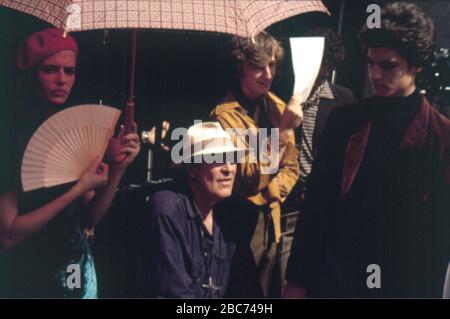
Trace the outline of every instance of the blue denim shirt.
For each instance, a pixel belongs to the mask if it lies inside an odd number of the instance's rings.
[[[161,191],[154,194],[151,200],[152,218],[151,244],[152,248],[151,269],[151,278],[155,296],[163,298],[221,298],[225,293],[229,277],[231,261],[235,248],[234,244],[224,233],[220,219],[221,212],[214,211],[213,234],[209,234],[202,222],[198,208],[187,185],[168,191]]]

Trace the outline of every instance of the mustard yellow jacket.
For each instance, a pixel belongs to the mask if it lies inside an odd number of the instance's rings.
[[[286,145],[279,145],[285,147],[284,153],[277,171],[273,174],[265,174],[261,171],[262,165],[258,162],[254,162],[250,161],[249,156],[245,157],[244,163],[238,164],[238,170],[236,188],[239,194],[258,206],[269,205],[274,223],[275,237],[277,243],[281,236],[280,213],[280,205],[287,197],[297,181],[299,177],[299,173],[298,150],[295,146],[295,137],[291,134],[289,141]],[[214,109],[211,114],[212,119],[219,122],[224,129],[232,128],[245,129],[258,129],[257,124],[237,102],[232,92],[228,92],[224,98]],[[274,128],[279,127],[281,116],[285,108],[285,103],[274,94],[270,92],[266,95],[268,111],[268,119]],[[244,142],[245,146],[249,147],[248,143]],[[233,136],[236,142],[237,136]]]

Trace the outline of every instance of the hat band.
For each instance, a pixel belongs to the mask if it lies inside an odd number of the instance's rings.
[[[234,144],[229,137],[217,137],[213,138],[205,139],[194,143],[183,147],[183,158],[186,159],[197,155],[208,154],[213,154],[226,153],[238,151]]]

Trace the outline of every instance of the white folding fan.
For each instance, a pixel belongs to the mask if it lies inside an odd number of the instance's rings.
[[[27,145],[22,163],[21,172],[22,182],[24,191],[29,191],[40,188],[56,186],[77,180],[86,169],[92,164],[96,157],[105,153],[110,138],[120,115],[121,111],[112,107],[101,105],[79,105],[60,111],[45,121],[33,135]]]

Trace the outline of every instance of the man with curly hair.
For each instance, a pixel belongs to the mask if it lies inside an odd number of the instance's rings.
[[[260,140],[260,129],[265,129],[269,135],[272,128],[279,129],[279,150],[274,146],[270,147],[272,154],[278,151],[279,156],[268,156],[277,163],[270,162],[269,166],[278,168],[270,173],[262,159],[260,148],[256,158],[246,157],[244,162],[238,164],[236,191],[244,201],[235,201],[233,209],[239,215],[234,227],[242,238],[237,254],[250,245],[257,269],[261,289],[246,289],[244,283],[249,277],[241,258],[235,257],[238,263],[236,271],[243,277],[232,281],[237,284],[230,283],[230,290],[237,289],[230,294],[235,297],[249,297],[266,296],[270,296],[270,291],[277,247],[281,237],[280,218],[280,207],[297,181],[299,176],[298,151],[295,145],[294,129],[300,125],[303,116],[300,104],[300,97],[295,94],[287,105],[270,90],[280,64],[284,57],[284,51],[279,42],[265,31],[252,38],[233,37],[231,41],[231,55],[235,73],[235,83],[211,113],[212,119],[219,122],[226,130],[231,128],[250,133],[254,131]],[[236,134],[233,136],[247,148],[255,148]]]
[[[447,265],[450,258],[450,122],[431,107],[427,99],[418,92],[415,85],[416,77],[434,50],[434,23],[417,5],[399,2],[386,5],[381,12],[381,27],[373,29],[363,27],[359,37],[367,54],[369,77],[375,96],[352,105],[336,109],[329,117],[307,186],[304,215],[298,222],[287,271],[288,283],[283,295],[290,297],[441,297]]]

